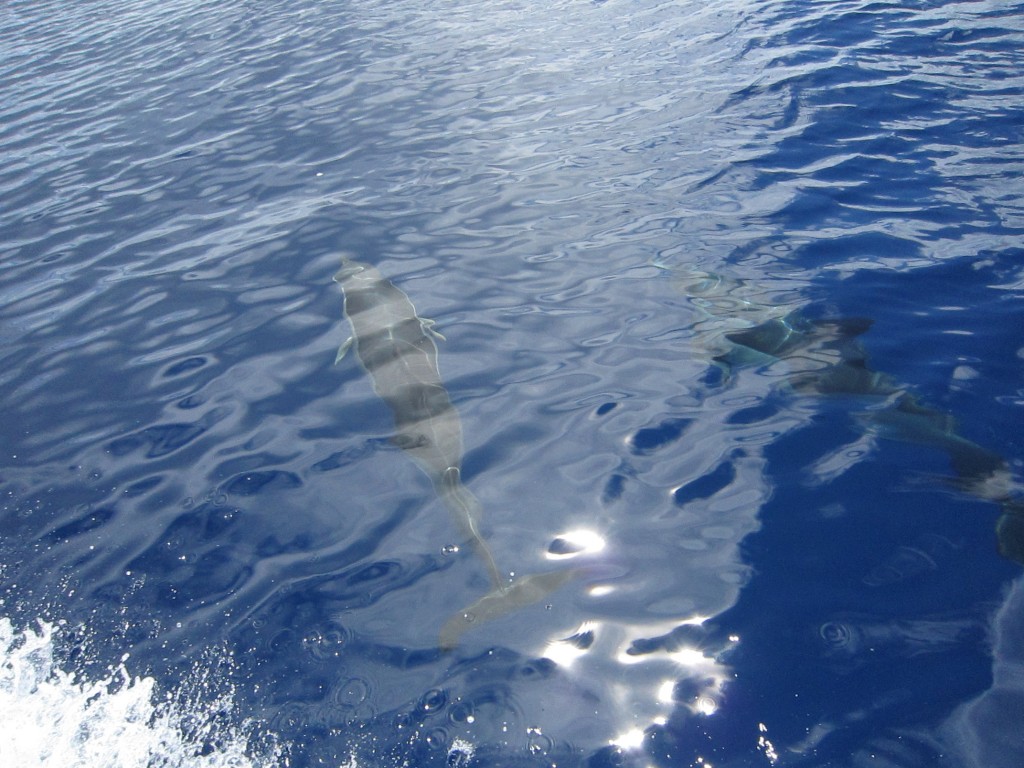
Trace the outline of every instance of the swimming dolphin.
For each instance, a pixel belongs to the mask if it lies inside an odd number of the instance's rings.
[[[955,418],[924,403],[888,374],[872,370],[859,337],[871,327],[871,321],[864,318],[809,319],[799,311],[787,311],[762,300],[751,284],[714,273],[688,271],[679,283],[703,316],[696,325],[716,326],[743,325],[740,329],[713,332],[714,362],[723,367],[728,375],[736,368],[752,365],[771,365],[782,362],[787,366],[783,379],[793,391],[803,394],[846,395],[868,398],[876,403],[856,416],[867,432],[884,438],[932,446],[946,453],[955,476],[948,483],[974,497],[999,504],[1001,513],[997,526],[1000,554],[1024,565],[1024,505],[1006,460],[959,434]]]
[[[433,328],[433,322],[419,317],[410,298],[373,267],[343,256],[341,268],[334,277],[344,292],[344,310],[354,334],[342,344],[335,359],[337,364],[351,348],[371,378],[375,390],[392,412],[396,428],[393,442],[412,457],[428,476],[459,530],[470,542],[484,563],[495,588],[503,587],[503,578],[486,543],[479,531],[481,504],[461,482],[462,431],[459,417],[442,382],[437,362],[438,352],[435,338],[443,338]]]
[[[461,481],[462,424],[439,374],[436,338],[444,338],[433,329],[433,322],[419,317],[409,297],[372,267],[343,256],[341,268],[334,278],[344,291],[344,310],[354,334],[339,347],[335,364],[352,348],[370,377],[375,390],[393,413],[396,429],[393,442],[412,456],[432,481],[433,487],[463,535],[469,540],[488,570],[493,589],[471,606],[456,613],[443,627],[439,641],[443,651],[452,649],[471,620],[482,623],[539,600],[568,580],[572,572],[529,575],[510,583],[501,574],[491,552],[478,528],[483,506]]]
[[[812,321],[799,316],[785,316],[746,330],[725,335],[738,348],[716,359],[720,362],[735,362],[753,352],[771,360],[783,360],[791,363],[786,381],[793,390],[804,394],[847,395],[876,398],[880,404],[859,414],[858,419],[864,428],[884,438],[936,447],[948,455],[959,487],[990,499],[993,492],[980,486],[1006,468],[1006,462],[999,456],[958,434],[956,420],[952,415],[928,406],[886,374],[872,370],[857,337],[870,327],[870,321],[858,317]]]
[[[870,370],[863,348],[856,339],[870,328],[871,321],[864,318],[843,318],[811,321],[796,312],[772,319],[752,328],[725,334],[731,345],[729,350],[714,359],[729,369],[752,363],[770,364],[780,360],[788,363],[786,382],[796,392],[816,394],[891,395],[899,390],[889,376]]]

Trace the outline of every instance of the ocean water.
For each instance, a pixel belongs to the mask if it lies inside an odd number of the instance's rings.
[[[0,764],[7,766],[357,766],[361,768],[539,766],[1011,768],[1024,764],[1024,501],[1024,5],[1012,2],[717,2],[633,0],[526,2],[10,0],[0,8],[0,385]]]

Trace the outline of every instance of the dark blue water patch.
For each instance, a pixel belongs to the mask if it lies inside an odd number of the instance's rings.
[[[91,509],[81,516],[71,521],[61,525],[45,535],[44,540],[50,543],[56,543],[67,540],[99,528],[108,523],[115,517],[116,513],[113,507],[102,507],[97,509]]]
[[[116,439],[107,444],[107,449],[115,456],[123,456],[143,449],[146,458],[158,458],[169,454],[187,445],[206,432],[206,427],[200,424],[174,423],[148,427],[133,435]]]
[[[365,458],[379,448],[377,440],[372,439],[364,441],[363,445],[334,452],[325,458],[314,463],[310,468],[315,472],[329,472],[352,464]]]
[[[737,605],[718,619],[725,630],[743,627],[742,643],[728,656],[737,676],[727,691],[728,707],[699,726],[711,736],[722,762],[756,754],[751,735],[759,722],[767,722],[774,743],[800,744],[814,724],[841,723],[843,735],[807,755],[808,765],[847,758],[852,745],[890,727],[909,726],[923,717],[942,717],[945,708],[941,701],[952,686],[960,697],[986,685],[989,669],[985,647],[987,610],[972,603],[976,595],[947,596],[930,604],[914,601],[936,588],[934,584],[894,600],[881,600],[877,589],[851,579],[861,568],[855,553],[871,550],[859,536],[888,541],[890,532],[878,525],[882,518],[871,514],[873,500],[886,497],[880,489],[861,489],[862,504],[845,495],[847,525],[814,523],[806,514],[793,518],[793,508],[814,502],[793,492],[781,493],[763,510],[764,528],[748,540],[745,550],[757,571]],[[699,741],[693,720],[669,724],[673,755]],[[801,566],[772,554],[791,550],[796,541],[802,550],[817,550],[816,558],[801,557]],[[962,553],[955,563],[943,563],[954,573],[971,560]],[[928,510],[900,510],[920,523]],[[951,664],[956,664],[956,682],[946,680]],[[789,712],[786,718],[770,718],[766,712]],[[971,589],[983,593],[984,587],[976,583]],[[816,582],[830,585],[815,589]]]
[[[624,491],[625,493],[627,483],[632,479],[636,477],[636,469],[632,467],[626,462],[622,462],[617,468],[608,478],[601,493],[601,499],[605,504],[609,504],[622,498]]]
[[[801,557],[783,566],[789,574],[805,579],[801,593],[821,592],[821,602],[842,600],[858,593],[857,604],[867,611],[891,597],[894,610],[905,605],[910,587],[918,591],[913,602],[919,611],[941,611],[954,594],[969,602],[972,588],[962,584],[956,563],[979,559],[969,567],[975,572],[988,572],[992,579],[1006,573],[1007,563],[993,557],[996,505],[971,498],[933,484],[930,492],[909,482],[921,473],[936,479],[949,471],[947,457],[940,451],[922,452],[920,446],[888,441],[880,443],[877,454],[862,461],[824,487],[807,487],[802,481],[804,468],[845,439],[836,435],[835,419],[842,423],[841,412],[816,421],[814,427],[792,432],[767,451],[773,476],[780,479],[772,503],[761,512],[767,532],[777,526],[789,531],[793,542],[800,542]],[[896,547],[918,541],[924,536],[935,536],[953,542],[964,542],[963,549],[942,553],[943,569],[888,596],[868,588],[864,577],[877,569]],[[753,535],[743,546],[762,571],[770,561],[753,554],[764,534]],[[770,516],[777,509],[787,510],[779,521]]]
[[[941,570],[948,570],[953,557],[964,545],[938,533],[924,532],[909,542],[889,546],[892,552],[881,557],[878,563],[869,570],[861,580],[866,586],[880,588],[913,587],[915,581],[926,578]]]
[[[173,520],[149,547],[129,562],[127,572],[146,576],[146,584],[140,590],[165,610],[178,605],[206,604],[225,598],[251,577],[252,568],[232,532],[244,527],[246,513],[240,508],[207,503],[183,513]]]
[[[644,428],[637,431],[630,440],[630,446],[633,453],[637,455],[647,455],[659,450],[680,439],[687,428],[693,423],[693,419],[681,418],[667,418],[656,426]]]
[[[627,471],[613,473],[608,479],[602,492],[602,501],[607,504],[615,501],[621,498],[629,478],[633,473],[631,469],[626,467]]]
[[[677,505],[682,506],[692,501],[710,498],[733,482],[736,476],[735,468],[731,460],[722,463],[709,473],[680,487],[673,492],[673,500]]]
[[[438,648],[413,649],[382,644],[354,633],[344,624],[344,611],[352,606],[343,590],[336,590],[333,578],[292,591],[286,599],[276,599],[235,634],[240,679],[266,693],[257,698],[264,715],[275,727],[275,731],[294,745],[291,758],[298,765],[315,765],[323,754],[345,755],[366,735],[372,734],[380,753],[392,748],[406,753],[410,746],[406,735],[447,715],[452,703],[444,688],[424,692],[408,689],[401,710],[378,711],[372,704],[377,693],[373,680],[364,676],[363,670],[373,668],[391,670],[393,679],[389,685],[400,685],[402,673],[438,663]],[[418,570],[379,563],[352,571],[350,586],[394,577],[399,571],[406,576]],[[469,712],[476,701],[470,697],[457,703]]]
[[[525,420],[517,420],[500,429],[487,444],[467,451],[464,455],[462,476],[465,483],[477,475],[491,468],[504,466],[514,461],[525,446],[529,446],[541,439],[544,433],[537,425]]]
[[[700,384],[707,389],[714,389],[726,383],[730,374],[729,366],[717,364],[708,367],[705,371],[700,380]]]
[[[175,378],[198,370],[204,367],[208,364],[207,358],[202,356],[193,356],[180,361],[167,367],[163,373],[164,378]]]
[[[769,397],[762,403],[758,405],[738,410],[731,414],[727,419],[727,424],[738,425],[747,425],[760,423],[769,420],[779,412],[779,404],[775,401],[775,397]]]
[[[132,483],[125,487],[124,492],[124,496],[128,498],[132,498],[144,496],[159,487],[166,479],[163,475],[156,474]]]
[[[814,240],[795,249],[794,257],[808,264],[826,264],[857,257],[863,254],[869,254],[874,258],[886,258],[911,259],[921,256],[922,246],[918,243],[883,232],[867,232],[854,235],[840,236],[823,240]],[[871,314],[869,310],[861,314]]]
[[[148,459],[161,458],[170,455],[191,444],[224,418],[231,412],[231,408],[221,407],[206,412],[196,421],[191,423],[185,422],[167,423],[146,427],[132,434],[117,438],[109,442],[106,447],[112,455],[122,457],[135,452],[143,452],[144,457]]]
[[[425,555],[413,560],[383,560],[361,565],[334,575],[321,589],[321,594],[343,607],[367,606],[393,591],[398,590],[415,583],[427,575],[438,571],[447,564],[443,558]]]
[[[780,140],[750,163],[761,171],[755,184],[767,187],[815,166],[814,176],[829,184],[801,185],[791,202],[772,215],[785,227],[812,227],[826,221],[859,224],[911,219],[943,226],[933,237],[953,238],[964,225],[1002,226],[994,203],[947,193],[951,185],[941,170],[943,160],[973,146],[998,147],[1003,126],[1020,125],[1020,98],[997,98],[982,114],[961,112],[951,106],[970,89],[969,78],[937,79],[926,74],[930,65],[942,70],[946,61],[959,59],[960,50],[949,42],[956,35],[934,19],[923,26],[908,18],[907,25],[916,31],[899,30],[895,15],[881,13],[872,21],[871,28],[897,23],[897,33],[882,35],[860,54],[863,65],[807,66],[816,57],[827,59],[837,51],[864,43],[855,31],[860,20],[825,31],[815,21],[806,28],[823,38],[810,50],[800,47],[777,62],[794,68],[796,74],[771,82],[767,89],[789,94],[788,106],[773,128],[791,128],[803,116],[803,127]],[[804,39],[799,23],[783,33],[780,43]],[[927,56],[916,59],[912,46],[935,37]],[[992,61],[1010,63],[1009,47],[993,48]],[[733,97],[740,103],[756,96],[757,85]],[[893,83],[891,67],[904,67],[909,75]],[[997,77],[1005,77],[1008,71],[996,66]],[[921,233],[932,237],[931,227]],[[886,64],[875,67],[875,58]],[[909,212],[907,202],[916,203]]]
[[[262,492],[273,490],[277,491],[294,489],[302,486],[302,480],[298,475],[292,472],[279,470],[248,471],[237,475],[224,483],[223,488],[224,492],[236,496],[254,496]]]

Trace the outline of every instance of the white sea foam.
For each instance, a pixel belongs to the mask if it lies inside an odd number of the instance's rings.
[[[224,713],[231,708],[230,696],[222,694],[213,701],[175,694],[158,701],[155,680],[149,677],[132,677],[126,665],[127,659],[102,679],[93,680],[61,668],[54,659],[56,628],[40,621],[35,628],[18,631],[7,618],[0,618],[0,765],[12,768],[32,767],[88,768],[117,765],[121,768],[229,767],[288,765],[276,748],[254,757],[249,747],[254,729],[248,725],[224,726]]]

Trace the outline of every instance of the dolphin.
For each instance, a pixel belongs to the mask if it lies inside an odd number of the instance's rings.
[[[392,442],[408,453],[429,477],[437,494],[448,510],[457,528],[469,540],[488,571],[492,589],[474,604],[456,613],[443,627],[438,641],[443,651],[452,649],[471,621],[482,622],[496,618],[541,599],[567,581],[572,571],[529,575],[510,583],[501,574],[479,527],[483,505],[461,481],[462,436],[460,419],[440,376],[436,340],[445,338],[433,329],[433,322],[419,317],[410,298],[372,266],[342,256],[342,264],[334,279],[344,291],[343,309],[354,332],[338,349],[336,364],[352,349],[371,379],[375,391],[391,410],[397,430]]]
[[[745,364],[769,364],[782,360],[787,361],[789,369],[786,380],[791,388],[799,393],[814,394],[890,395],[900,390],[887,374],[871,371],[858,337],[870,328],[871,320],[857,317],[820,320],[810,320],[795,312],[781,317],[771,319],[755,327],[725,334],[725,339],[732,345],[728,351],[715,357],[715,361],[730,370]]]
[[[336,364],[352,349],[371,379],[375,391],[392,412],[396,429],[393,442],[412,457],[428,476],[459,530],[469,540],[486,567],[494,587],[500,590],[504,581],[491,552],[479,530],[482,505],[461,481],[462,432],[460,419],[440,376],[436,338],[444,338],[433,329],[433,322],[419,317],[409,297],[373,267],[343,256],[341,268],[334,277],[344,292],[343,309],[354,332],[338,349]]]
[[[958,433],[956,418],[924,403],[888,375],[871,369],[857,337],[870,327],[871,321],[861,318],[844,318],[811,321],[798,315],[787,315],[747,330],[725,334],[737,348],[715,359],[730,364],[756,353],[769,361],[784,360],[791,364],[786,383],[801,394],[846,395],[876,398],[880,404],[857,415],[865,429],[884,438],[936,447],[948,455],[958,486],[976,495],[995,500],[993,490],[981,486],[1007,469],[1005,460]]]
[[[1024,502],[1005,459],[959,434],[954,416],[925,404],[890,375],[872,369],[859,337],[871,327],[872,320],[860,317],[811,319],[798,310],[789,311],[764,300],[758,290],[747,282],[719,274],[693,270],[685,271],[678,283],[701,314],[695,326],[709,335],[713,359],[728,375],[737,367],[786,363],[784,381],[791,390],[801,394],[853,396],[870,399],[876,403],[856,416],[867,433],[896,441],[929,445],[947,454],[954,476],[946,482],[973,497],[999,504],[1001,513],[997,528],[1000,553],[1024,566]]]

